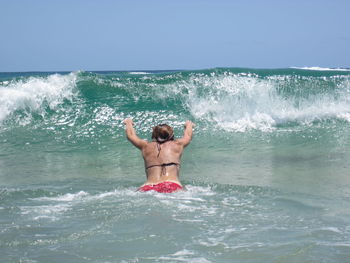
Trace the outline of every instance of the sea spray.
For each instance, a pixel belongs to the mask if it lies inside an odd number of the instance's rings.
[[[76,85],[77,73],[71,73],[67,75],[54,74],[44,77],[30,77],[16,78],[10,81],[3,82],[0,85],[0,123],[10,116],[19,113],[29,115],[34,114],[45,115],[46,111],[55,109],[66,100],[71,101],[75,95],[74,93],[74,89]]]

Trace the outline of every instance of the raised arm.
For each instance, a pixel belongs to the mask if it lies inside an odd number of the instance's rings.
[[[140,139],[136,134],[135,130],[133,126],[133,122],[132,119],[126,119],[125,118],[124,123],[126,126],[126,135],[128,140],[136,147],[140,149],[147,145],[147,141]]]
[[[185,128],[183,137],[177,140],[178,144],[179,143],[185,147],[190,143],[192,139],[193,129],[193,123],[190,121],[188,119],[185,123]]]

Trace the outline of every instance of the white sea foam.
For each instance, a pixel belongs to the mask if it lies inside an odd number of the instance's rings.
[[[264,131],[270,131],[275,129],[276,125],[291,122],[298,122],[301,124],[309,124],[315,121],[331,118],[337,118],[349,121],[350,107],[350,86],[348,78],[344,78],[343,82],[338,83],[338,93],[313,94],[305,98],[297,98],[292,96],[286,97],[278,93],[278,85],[284,84],[289,78],[281,80],[279,76],[275,76],[268,78],[259,78],[255,76],[245,76],[230,74],[225,75],[201,76],[194,76],[190,81],[183,85],[187,87],[190,96],[187,97],[187,104],[189,109],[194,117],[201,120],[213,123],[226,130],[241,132],[253,129]],[[308,81],[314,85],[313,79]],[[304,87],[306,93],[308,87]]]
[[[340,119],[342,119],[348,122],[350,122],[350,112],[345,112],[341,113],[337,113],[337,117]]]
[[[22,216],[23,215],[30,216],[35,220],[44,219],[46,219],[54,221],[58,219],[63,213],[71,209],[69,204],[53,204],[52,205],[48,205],[28,206],[24,206],[20,207]]]
[[[342,233],[342,231],[337,227],[325,227],[321,228],[321,230],[326,231],[337,233]]]
[[[67,193],[62,195],[50,197],[43,197],[33,198],[29,200],[38,202],[38,204],[34,206],[21,206],[21,215],[30,215],[34,220],[45,219],[49,220],[54,221],[58,220],[64,213],[72,209],[76,205],[84,203],[98,200],[102,201],[109,197],[121,196],[129,193],[129,196],[136,193],[130,189],[119,191],[114,191],[96,194],[90,194],[84,191],[80,191],[75,193]]]
[[[141,72],[135,71],[137,72],[128,72],[129,74],[138,75],[143,75],[150,74],[152,73],[146,72]]]
[[[76,84],[77,73],[71,73],[66,75],[53,74],[46,77],[31,77],[26,79],[14,80],[7,83],[3,83],[0,87],[0,122],[7,118],[12,113],[17,110],[28,110],[28,113],[36,112],[39,114],[44,114],[44,107],[48,106],[50,109],[54,109],[66,99],[71,100],[74,94],[73,91]]]
[[[166,261],[175,262],[173,261],[180,262],[199,263],[208,263],[212,262],[203,257],[197,257],[195,252],[185,249],[184,249],[171,254],[165,256],[161,256],[156,258],[147,258],[150,259]]]
[[[129,196],[135,196],[141,194],[135,190],[137,189],[135,188],[128,188],[126,189],[116,189],[112,191],[94,194],[90,194],[90,193],[84,191],[80,191],[75,193],[67,193],[62,195],[50,197],[39,197],[31,199],[31,200],[36,201],[43,201],[60,202],[65,203],[82,202],[86,202],[105,199],[109,197]]]
[[[214,215],[217,208],[207,205],[204,197],[212,195],[215,193],[208,187],[199,187],[188,185],[188,191],[171,194],[165,194],[154,192],[143,193],[136,191],[136,188],[115,189],[115,190],[99,193],[92,194],[85,191],[80,191],[73,193],[68,193],[56,196],[46,196],[33,198],[29,199],[34,203],[30,206],[24,206],[20,207],[22,215],[28,216],[34,220],[44,220],[55,221],[59,220],[68,212],[72,210],[75,206],[92,203],[111,203],[115,204],[119,202],[124,203],[125,200],[131,200],[142,206],[146,202],[150,202],[144,199],[146,198],[156,198],[159,202],[159,204],[163,204],[167,206],[173,206],[178,211],[189,212],[204,211],[209,216]],[[177,221],[185,221],[186,219],[181,218],[175,219]],[[199,218],[193,218],[194,222],[200,222]]]
[[[80,200],[84,197],[88,196],[89,195],[87,192],[83,191],[79,191],[79,192],[72,194],[73,193],[69,193],[55,197],[43,197],[35,198],[32,200],[47,201],[56,201],[67,202],[76,200]]]
[[[322,71],[350,71],[350,69],[342,68],[330,68],[320,67],[314,66],[316,67],[292,67],[290,68],[299,69],[307,70]]]

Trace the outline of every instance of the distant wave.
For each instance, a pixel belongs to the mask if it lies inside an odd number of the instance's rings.
[[[350,69],[344,68],[333,68],[317,67],[292,67],[290,68],[299,69],[306,70],[323,71],[350,71]]]
[[[152,74],[149,72],[141,72],[136,71],[132,72],[128,72],[129,74],[136,75],[141,75]]]

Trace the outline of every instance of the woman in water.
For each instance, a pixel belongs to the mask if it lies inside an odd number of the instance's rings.
[[[151,142],[141,139],[137,136],[134,128],[132,119],[125,119],[124,122],[126,126],[126,134],[128,139],[133,145],[141,150],[143,156],[147,178],[147,180],[139,189],[139,191],[148,191],[152,190],[164,193],[171,193],[184,189],[179,179],[180,162],[183,150],[191,141],[193,132],[193,123],[190,121],[186,121],[184,133],[183,137],[175,140],[173,130],[169,125],[163,124],[154,127],[153,129]]]

